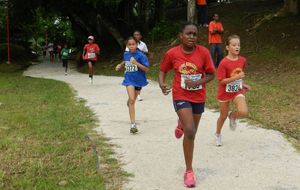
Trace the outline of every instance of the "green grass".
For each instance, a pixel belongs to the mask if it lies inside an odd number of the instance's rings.
[[[84,105],[84,101],[74,98],[74,93],[67,84],[52,80],[38,79],[22,76],[22,74],[20,66],[0,64],[0,150],[0,189],[104,189],[109,180],[114,180],[115,184],[109,184],[111,189],[119,189],[122,185],[127,174],[120,169],[120,164],[113,156],[112,146],[107,139],[95,133],[92,129],[96,127],[93,113]],[[100,157],[100,166],[97,165],[96,152]]]

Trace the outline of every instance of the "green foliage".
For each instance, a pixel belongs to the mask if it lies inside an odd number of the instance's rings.
[[[15,44],[11,44],[10,46],[11,52],[11,60],[16,61],[21,61],[19,60],[25,61],[30,59],[30,52],[23,47],[19,45]],[[0,58],[1,58],[0,62],[3,62],[7,60],[7,44],[5,43],[1,44],[0,45]]]
[[[152,42],[162,40],[169,40],[173,38],[179,33],[180,25],[180,23],[176,22],[175,23],[171,21],[163,20],[159,22],[158,22],[153,29],[149,32],[149,36],[152,40]]]

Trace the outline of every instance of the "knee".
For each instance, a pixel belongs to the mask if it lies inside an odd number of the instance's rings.
[[[248,114],[248,110],[244,109],[245,110],[238,110],[238,113],[239,117],[246,117]]]
[[[195,138],[196,133],[196,129],[193,127],[189,127],[184,129],[184,133],[185,137],[189,139],[190,140],[194,140]]]
[[[128,98],[128,104],[130,105],[134,105],[135,104],[135,100],[130,98],[129,100]]]

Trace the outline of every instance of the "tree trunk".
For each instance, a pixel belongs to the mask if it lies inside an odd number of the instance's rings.
[[[122,50],[125,48],[124,39],[121,35],[119,31],[107,20],[102,17],[102,19],[100,16],[97,18],[101,18],[101,21],[102,23],[107,29],[113,37],[115,39]]]
[[[165,10],[164,1],[159,0],[155,0],[155,22],[158,22],[165,19]]]
[[[299,13],[299,0],[284,0],[284,9],[286,12],[294,14],[294,15],[298,15]]]
[[[187,21],[191,22],[196,23],[197,20],[195,19],[197,18],[196,15],[196,7],[195,0],[188,0],[187,9]]]

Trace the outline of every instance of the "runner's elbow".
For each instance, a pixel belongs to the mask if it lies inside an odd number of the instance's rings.
[[[150,71],[149,70],[149,68],[147,67],[143,70],[146,72]]]

